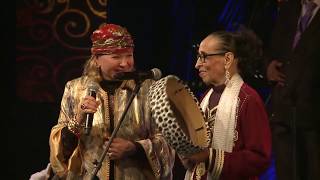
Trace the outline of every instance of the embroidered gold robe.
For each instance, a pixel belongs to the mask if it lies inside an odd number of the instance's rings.
[[[53,169],[56,174],[67,179],[88,179],[94,168],[93,162],[101,157],[103,151],[104,137],[112,135],[109,129],[110,123],[108,98],[109,94],[100,87],[97,91],[96,99],[101,102],[96,113],[94,113],[93,127],[89,136],[80,134],[76,148],[71,153],[70,158],[65,159],[62,139],[62,129],[66,127],[69,120],[77,115],[77,108],[81,99],[87,95],[89,79],[84,76],[68,82],[65,87],[64,94],[61,103],[61,108],[58,123],[52,128],[49,141],[50,145],[50,162]],[[139,180],[150,179],[172,179],[172,169],[174,161],[174,154],[160,133],[158,133],[152,120],[147,97],[148,89],[152,82],[151,80],[146,80],[142,85],[137,97],[135,97],[123,122],[116,136],[138,143],[142,146],[147,160],[142,160],[134,156],[115,161],[114,165],[115,177],[118,180],[122,180],[135,179]],[[114,113],[114,125],[116,125],[126,105],[135,85],[133,81],[124,81],[119,88],[115,89],[113,115]],[[103,162],[102,166],[97,175],[101,179],[109,179],[109,160],[107,156]]]

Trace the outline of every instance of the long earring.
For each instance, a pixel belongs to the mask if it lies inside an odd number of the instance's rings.
[[[99,64],[95,61],[94,60],[94,65],[96,69],[96,73],[95,73],[97,78],[97,82],[98,82],[102,81],[103,77],[101,67],[102,66],[98,65]]]
[[[97,71],[100,67],[96,61],[97,60],[93,60],[94,66],[96,67]]]
[[[225,84],[227,87],[230,83],[231,86],[230,81],[230,77],[231,79],[230,75],[230,71],[229,73],[228,69],[226,69],[225,75],[226,81],[225,79]]]
[[[101,73],[101,66],[99,65],[98,64],[95,60],[94,63],[96,69],[96,72]]]

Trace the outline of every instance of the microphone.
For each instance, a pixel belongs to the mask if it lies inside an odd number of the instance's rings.
[[[157,68],[154,68],[148,71],[140,71],[126,72],[122,72],[115,75],[114,78],[118,80],[129,80],[131,79],[138,80],[142,81],[148,79],[159,80],[162,76],[161,70]]]
[[[89,135],[92,127],[93,121],[93,115],[95,114],[91,113],[86,113],[85,118],[85,122],[84,133],[85,135]],[[88,95],[93,97],[96,98],[96,90],[98,89],[98,85],[94,82],[91,81],[90,83],[89,81],[88,90],[89,91]]]

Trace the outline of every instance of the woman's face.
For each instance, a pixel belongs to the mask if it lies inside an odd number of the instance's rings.
[[[199,71],[199,75],[202,79],[205,84],[209,85],[211,84],[216,85],[220,85],[224,83],[225,81],[225,63],[226,65],[225,57],[225,53],[227,52],[222,52],[220,49],[219,45],[220,41],[216,38],[212,37],[208,37],[202,41],[199,47],[198,54],[198,58],[195,67]]]
[[[100,55],[95,58],[96,62],[100,67],[102,75],[105,80],[113,80],[115,75],[118,73],[122,72],[126,72],[133,71],[134,69],[134,61],[133,52],[132,50],[130,51],[121,53],[117,53],[104,55]]]

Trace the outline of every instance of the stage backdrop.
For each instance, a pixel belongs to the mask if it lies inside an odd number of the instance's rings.
[[[10,122],[9,137],[8,145],[11,158],[9,169],[10,179],[29,179],[30,175],[45,168],[49,160],[49,145],[48,141],[50,131],[53,125],[56,124],[58,119],[60,102],[66,81],[81,75],[83,63],[90,55],[90,47],[91,45],[90,36],[93,30],[97,28],[101,23],[106,22],[107,16],[106,10],[107,0],[45,0],[41,1],[37,0],[25,0],[23,1],[16,1],[16,55],[15,63],[16,71],[16,101],[14,105],[14,112],[11,114],[14,118],[14,122]]]
[[[16,93],[18,97],[26,101],[39,102],[54,102],[59,101],[66,81],[80,75],[82,71],[82,65],[89,56],[91,43],[90,36],[93,30],[97,28],[100,23],[105,22],[107,17],[106,8],[106,0],[93,1],[89,0],[82,1],[62,0],[30,1],[18,1],[16,5],[16,49],[17,53],[16,58]]]
[[[173,74],[178,76],[189,84],[191,88],[197,96],[201,94],[204,87],[194,70],[196,46],[206,35],[213,31],[223,29],[231,31],[236,30],[241,23],[253,29],[267,44],[276,13],[276,0],[163,0],[159,1],[145,0],[81,0],[46,0],[42,1],[30,0],[16,2],[16,101],[13,115],[15,120],[10,134],[15,140],[9,141],[8,147],[13,148],[14,160],[14,166],[10,170],[13,178],[20,179],[27,179],[31,174],[44,169],[49,161],[49,151],[48,140],[51,127],[57,122],[59,108],[64,86],[67,81],[81,75],[83,64],[90,55],[90,35],[101,23],[106,22],[119,24],[127,28],[133,36],[135,43],[135,58],[137,69],[146,70],[156,67],[160,69],[164,75]],[[268,95],[264,87],[264,82],[251,77],[249,83],[259,91],[264,98]],[[175,179],[181,179],[185,171],[178,162],[175,168]],[[265,179],[272,177],[272,170],[271,175],[267,175]]]

